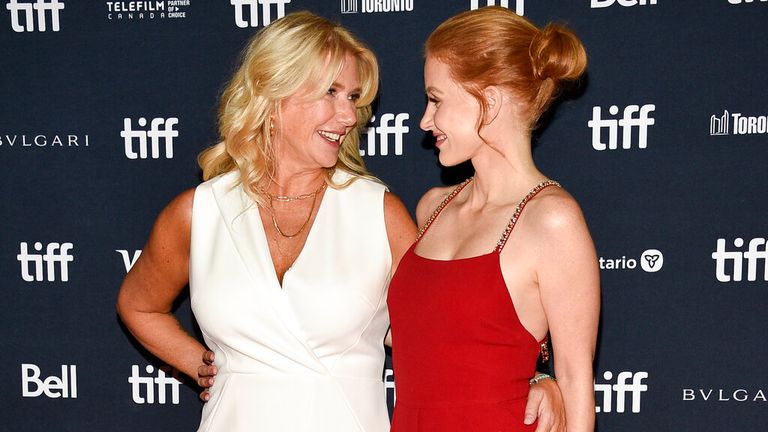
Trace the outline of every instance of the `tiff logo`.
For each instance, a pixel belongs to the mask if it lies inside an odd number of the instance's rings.
[[[615,385],[610,382],[613,378],[613,372],[607,371],[603,373],[603,377],[607,382],[594,385],[596,396],[596,412],[610,413],[615,410],[618,413],[625,413],[627,394],[630,394],[631,402],[631,413],[639,413],[641,406],[641,393],[648,390],[648,386],[642,382],[649,377],[647,372],[640,372],[634,373],[625,371],[617,374]],[[598,397],[596,393],[602,393],[602,398]],[[615,393],[615,408],[613,404],[614,396]],[[631,383],[627,382],[631,379]]]
[[[178,137],[180,133],[174,127],[178,122],[178,118],[172,117],[167,119],[161,118],[155,118],[150,122],[150,131],[142,130],[133,130],[132,126],[132,122],[130,118],[124,118],[124,127],[119,136],[124,138],[125,155],[130,159],[146,159],[148,156],[148,144],[147,139],[150,138],[151,150],[151,157],[157,160],[160,156],[160,140],[164,139],[165,158],[169,159],[173,158],[173,138]],[[140,117],[137,122],[139,126],[146,127],[147,123],[146,118]],[[134,139],[138,139],[138,154],[135,150],[134,143]]]
[[[114,250],[121,255],[126,271],[126,273],[129,272],[141,254],[143,250],[135,250],[131,256],[128,250]]]
[[[642,6],[647,5],[656,5],[658,0],[591,0],[591,8],[601,8],[608,7],[616,3],[620,5],[625,7],[629,7],[638,5]]]
[[[34,253],[30,253],[27,242],[20,242],[20,251],[17,258],[21,266],[21,277],[25,282],[44,281],[44,267],[47,274],[47,281],[51,282],[56,280],[56,263],[59,263],[59,272],[61,277],[61,281],[68,282],[68,263],[74,261],[74,257],[69,253],[73,247],[73,243],[58,243],[54,242],[47,245],[45,254]],[[41,242],[35,242],[33,246],[34,250],[38,252],[43,251],[43,246]],[[30,272],[30,264],[33,264],[34,273]]]
[[[131,374],[127,381],[132,385],[132,399],[137,404],[155,404],[155,396],[157,393],[157,403],[162,404],[166,404],[166,393],[167,387],[171,387],[171,404],[179,404],[179,388],[182,382],[179,372],[171,368],[171,376],[167,376],[163,369],[157,369],[157,376],[141,377],[138,365],[132,365]],[[151,365],[147,365],[145,369],[148,374],[154,374],[155,368]]]
[[[285,5],[290,3],[292,0],[230,0],[230,4],[234,6],[235,10],[235,24],[240,28],[255,27],[259,26],[258,12],[260,3],[262,12],[262,24],[267,27],[272,21],[272,5],[276,6],[276,19],[282,18],[285,14]],[[248,9],[249,15],[249,20],[244,20],[246,9]]]
[[[743,261],[747,260],[747,281],[757,281],[758,262],[762,259],[763,280],[768,282],[768,245],[765,238],[755,238],[749,241],[748,250],[744,252],[740,251],[726,251],[726,240],[721,238],[717,240],[717,249],[711,255],[716,264],[716,277],[719,282],[742,281],[743,277]],[[742,238],[735,238],[732,244],[737,248],[743,247],[745,242]],[[729,261],[731,264],[732,274],[727,273],[726,265]]]
[[[655,124],[655,120],[650,117],[650,113],[656,110],[654,103],[641,106],[637,105],[630,105],[625,108],[623,112],[623,118],[619,119],[602,119],[602,108],[598,106],[593,107],[593,117],[587,124],[592,130],[592,145],[594,149],[600,151],[608,149],[614,150],[618,148],[618,130],[620,126],[622,130],[622,149],[630,149],[632,146],[632,131],[635,126],[638,130],[637,148],[643,149],[647,147],[648,129],[650,126]],[[619,113],[619,108],[615,104],[609,107],[609,113],[614,116]],[[607,129],[608,133],[608,143],[603,142],[603,129]],[[637,113],[637,117],[633,116]]]
[[[381,115],[378,127],[373,126],[366,128],[362,133],[366,136],[365,145],[360,147],[360,156],[377,156],[376,136],[379,140],[378,151],[378,155],[384,156],[388,155],[390,149],[389,140],[390,134],[394,139],[394,155],[403,155],[403,139],[405,134],[409,132],[409,127],[404,125],[404,121],[409,120],[409,113],[403,113],[393,114],[387,113]],[[376,116],[371,117],[371,125],[376,120]],[[394,124],[389,123],[394,120]]]
[[[396,403],[396,393],[394,375],[394,371],[390,368],[385,368],[383,380],[384,382],[385,400],[387,400],[391,390],[392,398],[392,404]]]
[[[710,136],[729,135],[729,113],[726,109],[721,117],[715,116],[717,115],[712,115],[710,119]]]
[[[524,15],[524,0],[515,0],[515,13],[521,16]],[[471,0],[470,9],[475,10],[480,7],[479,2],[481,0]],[[499,0],[499,6],[509,8],[509,0]],[[485,6],[493,6],[497,4],[496,0],[485,0]]]
[[[47,30],[46,15],[46,11],[50,11],[52,31],[56,32],[60,31],[59,11],[65,8],[64,3],[57,0],[36,0],[35,3],[19,3],[18,0],[10,0],[6,5],[6,9],[10,11],[12,29],[16,32],[31,32],[35,31],[35,17],[37,22],[37,27],[40,32],[44,32]],[[24,25],[20,22],[22,15],[24,18]]]
[[[41,371],[37,365],[33,364],[21,364],[22,378],[22,397],[37,397],[43,394],[50,398],[77,398],[77,377],[75,365],[61,365],[61,377],[53,376],[48,377],[43,380],[40,379]]]

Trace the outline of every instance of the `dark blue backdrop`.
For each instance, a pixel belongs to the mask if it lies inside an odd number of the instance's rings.
[[[440,169],[430,141],[417,126],[423,106],[421,43],[443,19],[487,0],[189,0],[135,1],[1,0],[0,7],[0,166],[3,174],[0,251],[0,280],[2,284],[1,345],[5,363],[0,400],[6,413],[0,431],[77,431],[192,430],[198,425],[200,406],[195,387],[168,379],[162,364],[137,347],[113,312],[118,284],[145,241],[155,216],[175,194],[200,182],[194,157],[214,140],[217,97],[245,41],[257,30],[283,13],[306,8],[347,25],[372,46],[381,61],[382,81],[373,124],[362,146],[368,165],[413,210],[420,195],[430,186],[458,181],[467,171]],[[560,104],[537,136],[535,158],[545,173],[561,182],[582,203],[601,261],[603,307],[595,383],[599,431],[762,431],[768,421],[765,377],[768,285],[766,153],[768,149],[766,87],[768,0],[511,0],[505,4],[541,25],[552,19],[567,23],[582,37],[590,58],[586,86]],[[185,298],[176,310],[184,325],[195,331]]]

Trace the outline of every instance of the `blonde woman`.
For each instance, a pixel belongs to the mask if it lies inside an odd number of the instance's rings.
[[[358,129],[368,121],[379,80],[375,56],[345,29],[308,12],[290,14],[260,31],[246,47],[241,65],[223,94],[219,117],[221,142],[200,154],[205,183],[176,197],[160,214],[143,253],[122,284],[118,300],[118,313],[136,338],[154,354],[212,391],[206,393],[199,431],[355,431],[384,432],[390,429],[383,384],[384,342],[389,323],[385,299],[388,279],[415,236],[415,227],[401,201],[366,171],[358,150]],[[191,306],[211,352],[181,328],[171,312],[172,302],[189,282]],[[554,400],[558,394],[550,389],[546,400]]]

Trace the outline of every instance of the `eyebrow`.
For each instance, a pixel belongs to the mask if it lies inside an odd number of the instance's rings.
[[[339,83],[335,81],[330,85],[333,87],[337,87],[343,90],[346,90],[346,87],[340,83]],[[350,93],[357,92],[362,92],[361,86],[360,88],[359,86],[351,90],[349,90]]]
[[[431,92],[433,93],[442,94],[443,92],[436,88],[432,86],[430,86],[426,88],[426,92]]]

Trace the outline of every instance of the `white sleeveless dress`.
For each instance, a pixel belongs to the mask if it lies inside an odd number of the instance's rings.
[[[269,432],[386,432],[390,428],[382,377],[384,360],[383,340],[389,325],[386,296],[391,266],[391,256],[383,214],[384,186],[361,178],[342,190],[327,188],[303,249],[293,265],[284,275],[282,289],[278,282],[257,207],[236,182],[237,174],[229,173],[198,185],[194,197],[190,259],[190,288],[191,306],[206,343],[215,353],[215,363],[219,370],[211,391],[211,399],[204,405],[199,431],[234,432],[248,431]],[[337,170],[333,181],[341,184],[350,174]]]

